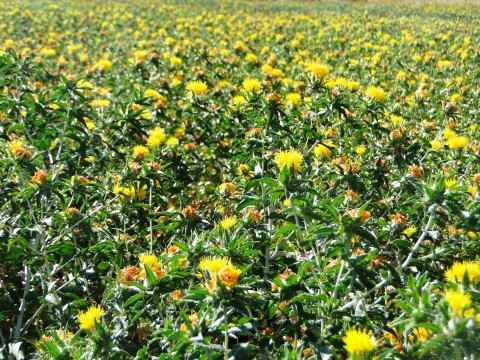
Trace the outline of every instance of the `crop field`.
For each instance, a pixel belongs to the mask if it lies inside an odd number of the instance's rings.
[[[110,1],[0,0],[0,359],[457,359],[472,360],[480,357],[480,7],[473,3],[270,1]]]

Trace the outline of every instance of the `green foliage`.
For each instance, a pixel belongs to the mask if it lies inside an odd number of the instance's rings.
[[[472,359],[479,356],[480,204],[478,59],[479,14],[464,5],[279,2],[221,2],[213,0],[186,3],[131,2],[51,2],[0,2],[2,31],[0,35],[0,156],[0,358],[105,359],[310,359],[376,358],[383,359]],[[346,348],[346,332],[358,328],[369,338],[357,341],[358,354]],[[253,78],[251,90],[245,80]]]

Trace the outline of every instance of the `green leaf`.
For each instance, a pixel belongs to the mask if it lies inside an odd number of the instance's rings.
[[[327,296],[323,294],[319,295],[318,295],[301,294],[292,298],[289,302],[289,303],[293,303],[300,302],[304,305],[309,304],[307,303],[313,301],[315,302],[322,301],[326,301],[328,300]]]
[[[420,356],[422,357],[428,353],[431,348],[447,340],[447,335],[441,335],[432,339],[424,344],[420,352]]]
[[[141,294],[137,294],[129,298],[122,307],[124,309],[125,309],[134,303],[138,300],[144,297],[145,294],[143,293],[139,293]]]
[[[274,179],[268,178],[264,178],[260,179],[250,180],[245,186],[245,192],[247,192],[254,187],[259,185],[260,184],[265,184],[269,185],[273,187],[277,185],[277,183]]]
[[[139,283],[132,281],[124,281],[126,282],[121,282],[121,284],[138,288],[140,290],[145,291],[149,290],[145,286]]]
[[[57,345],[50,341],[43,341],[42,344],[46,346],[48,349],[49,354],[53,356],[55,358],[59,357],[61,354],[61,352],[57,346]]]
[[[6,260],[15,260],[13,261],[20,259],[23,255],[23,250],[20,248],[16,246],[9,246],[8,252],[6,256],[3,258]]]
[[[297,226],[295,225],[289,225],[281,228],[277,231],[273,237],[272,241],[274,241],[276,240],[283,235],[291,232],[297,229]]]
[[[261,201],[257,198],[247,198],[243,200],[237,205],[236,212],[240,212],[241,211],[247,207],[254,205],[259,203]]]
[[[339,221],[338,212],[335,208],[328,204],[324,202],[323,202],[321,206],[323,206],[330,214],[335,222],[338,223]]]
[[[144,268],[146,272],[146,277],[149,284],[149,285],[153,287],[157,282],[156,276],[155,275],[152,271],[148,266],[144,265]]]

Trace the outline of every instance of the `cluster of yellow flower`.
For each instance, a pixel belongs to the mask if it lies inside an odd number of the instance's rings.
[[[205,278],[207,288],[211,291],[218,290],[219,286],[218,281],[221,281],[228,290],[232,290],[239,280],[239,275],[243,272],[232,265],[229,259],[222,257],[207,257],[201,259],[198,267],[201,271],[201,275]]]

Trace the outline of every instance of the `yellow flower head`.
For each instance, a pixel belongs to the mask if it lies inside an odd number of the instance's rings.
[[[224,257],[219,258],[217,257],[205,257],[200,260],[199,267],[199,269],[203,272],[209,271],[208,272],[212,277],[216,277],[220,270],[228,265],[232,265],[231,264],[229,259]]]
[[[236,188],[234,184],[230,182],[226,182],[219,185],[219,189],[220,193],[224,194],[228,194],[232,193],[236,191]]]
[[[320,63],[315,62],[311,62],[306,64],[307,70],[313,73],[316,77],[321,79],[325,77],[329,72],[329,68],[327,65]]]
[[[158,258],[155,255],[146,253],[139,256],[139,262],[140,262],[142,266],[147,266],[151,269],[161,268],[161,263]]]
[[[464,281],[465,276],[470,284],[480,281],[480,262],[456,262],[446,271],[445,276],[446,280],[450,282],[456,282],[460,283]]]
[[[432,333],[431,330],[420,327],[421,328],[416,328],[412,331],[412,335],[414,336],[409,336],[409,340],[412,341],[416,338],[419,342],[423,343],[427,341],[431,333]]]
[[[246,78],[242,83],[243,88],[248,92],[256,92],[260,90],[261,88],[261,84],[259,80],[250,78]]]
[[[202,95],[207,93],[208,87],[206,83],[205,82],[195,81],[191,81],[187,84],[186,89],[191,91],[193,94],[198,95]]]
[[[408,237],[411,237],[417,230],[418,229],[414,226],[411,226],[409,227],[402,232],[402,233]]]
[[[104,71],[110,70],[113,64],[112,62],[106,59],[102,59],[98,61],[96,65],[97,68]]]
[[[387,94],[385,92],[382,88],[378,87],[370,86],[366,91],[367,96],[380,102],[382,102],[387,98]]]
[[[246,100],[243,96],[239,95],[238,95],[233,98],[232,98],[231,102],[236,105],[238,105],[242,104],[246,102]]]
[[[443,130],[443,137],[447,140],[456,136],[456,135],[454,131],[448,128],[447,128]]]
[[[375,344],[372,338],[370,333],[365,330],[348,329],[345,335],[342,339],[345,344],[344,348],[345,348],[350,355],[361,355],[369,352],[375,349]]]
[[[169,137],[166,141],[166,145],[169,147],[174,147],[178,145],[179,143],[179,139],[173,136]]]
[[[143,254],[139,256],[139,259],[142,269],[138,276],[141,280],[146,278],[146,273],[145,266],[149,268],[153,273],[155,276],[157,280],[162,277],[166,274],[161,268],[162,264],[158,258],[155,255],[151,254]]]
[[[162,98],[162,96],[157,90],[153,89],[146,89],[144,93],[145,96],[150,98],[154,100],[158,100]]]
[[[445,293],[444,297],[452,309],[454,314],[457,316],[462,316],[465,309],[471,306],[472,302],[472,298],[471,295],[462,293],[461,291],[456,290],[450,290]]]
[[[433,150],[435,150],[439,149],[443,146],[442,142],[441,142],[438,140],[434,140],[430,143]]]
[[[286,95],[287,102],[289,105],[296,106],[300,106],[302,103],[302,99],[301,94],[297,93],[290,93]]]
[[[155,148],[166,141],[167,137],[166,138],[165,130],[159,127],[156,127],[155,129],[150,132],[147,142],[147,144],[151,147]]]
[[[147,193],[146,191],[147,187],[146,185],[140,186],[140,182],[136,180],[136,186],[131,185],[130,187],[125,187],[117,185],[114,186],[112,190],[114,194],[132,198],[144,199],[145,198]]]
[[[357,147],[355,148],[355,152],[360,155],[363,155],[367,150],[368,149],[362,146]]]
[[[44,48],[40,50],[40,54],[46,56],[53,56],[57,55],[57,53],[55,49],[49,48]]]
[[[149,151],[147,147],[140,145],[133,147],[133,156],[136,158],[141,160],[142,159],[149,155]]]
[[[330,158],[333,154],[332,150],[330,149],[334,147],[334,146],[332,142],[326,142],[324,146],[324,144],[321,144],[317,145],[314,149],[314,153],[317,158],[319,157],[326,158]]]
[[[95,327],[95,322],[99,322],[101,318],[101,317],[104,313],[104,311],[101,307],[97,306],[92,306],[87,309],[87,311],[80,313],[77,318],[78,318],[79,326],[82,329],[89,330],[93,330]]]
[[[258,58],[255,54],[251,53],[250,53],[245,56],[245,58],[246,60],[252,62],[252,63],[256,63],[258,60]]]
[[[171,66],[172,65],[178,67],[182,65],[182,59],[178,58],[179,57],[172,56],[170,59]]]
[[[218,278],[222,281],[228,290],[232,290],[234,286],[238,283],[238,278],[242,271],[238,269],[231,265],[227,265],[220,270],[218,274]]]
[[[277,165],[282,171],[285,166],[289,169],[293,167],[294,171],[301,171],[303,162],[303,155],[299,151],[295,150],[290,150],[288,151],[283,151],[277,154],[274,159]]]
[[[95,99],[90,102],[90,104],[92,107],[103,108],[107,107],[110,105],[110,101],[106,99]]]
[[[232,227],[237,223],[237,219],[233,216],[225,216],[220,223],[221,227],[225,229],[225,230],[229,230]]]
[[[468,143],[468,139],[466,137],[462,136],[453,136],[446,141],[446,145],[451,149],[455,150],[464,148],[466,147]]]

